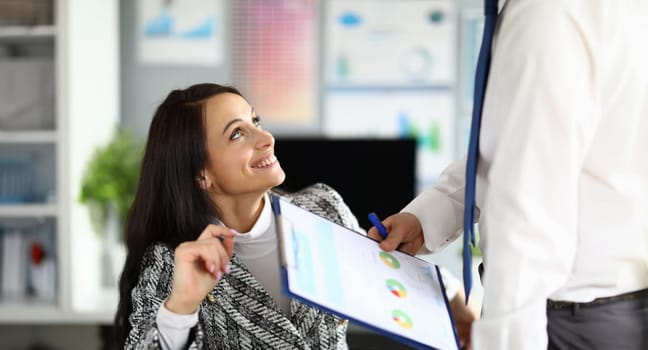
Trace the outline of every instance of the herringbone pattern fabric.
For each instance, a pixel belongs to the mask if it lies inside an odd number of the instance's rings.
[[[224,276],[211,293],[217,301],[213,305],[207,298],[203,301],[199,313],[199,321],[188,349],[223,349],[227,350],[244,349],[307,349],[316,350],[333,349],[338,350],[347,349],[346,338],[347,323],[339,318],[294,300],[291,303],[291,313],[289,317],[281,312],[277,304],[237,257],[233,255],[231,273]],[[139,282],[132,292],[134,309],[129,319],[133,327],[126,342],[126,349],[160,349],[155,320],[161,302],[171,293],[173,270],[173,250],[162,244],[156,244],[148,249],[143,260]],[[360,230],[358,222],[337,192],[324,184],[317,184],[289,196],[295,204],[355,230]]]

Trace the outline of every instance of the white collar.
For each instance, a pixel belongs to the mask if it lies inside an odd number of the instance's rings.
[[[264,197],[264,205],[261,213],[249,232],[237,233],[235,241],[235,251],[239,257],[245,260],[258,258],[267,254],[271,251],[276,250],[277,244],[277,237],[269,197],[266,193]]]
[[[265,194],[263,199],[264,203],[262,211],[254,224],[251,229],[247,232],[240,232],[236,238],[237,242],[244,240],[254,240],[262,236],[267,233],[269,228],[273,221],[272,218],[272,213],[269,196]]]

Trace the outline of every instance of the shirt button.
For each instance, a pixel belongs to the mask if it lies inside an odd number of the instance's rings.
[[[211,293],[207,295],[207,297],[208,301],[212,304],[216,304],[217,302],[217,301],[216,297],[212,294]]]

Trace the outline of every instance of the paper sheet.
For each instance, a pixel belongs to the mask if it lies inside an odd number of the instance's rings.
[[[452,324],[436,266],[420,259],[398,252],[383,252],[376,242],[362,235],[302,209],[282,199],[280,203],[281,215],[277,217],[281,248],[287,274],[287,286],[290,293],[377,330],[415,345],[441,349],[458,349]]]

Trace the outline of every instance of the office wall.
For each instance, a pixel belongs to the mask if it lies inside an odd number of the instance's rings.
[[[120,10],[121,70],[120,74],[121,82],[121,116],[123,124],[140,135],[146,134],[155,107],[172,88],[184,87],[197,82],[208,81],[229,84],[232,78],[230,55],[231,49],[231,20],[230,16],[225,16],[225,58],[223,64],[214,67],[155,65],[137,63],[136,55],[136,24],[137,16],[136,7],[137,1],[127,0],[120,0]],[[456,0],[459,11],[472,8],[481,8],[482,0]],[[231,14],[233,0],[225,0],[225,11]],[[326,0],[320,0],[321,6],[326,6]],[[319,57],[321,63],[323,57]]]
[[[122,121],[125,126],[132,129],[139,135],[146,135],[154,109],[164,96],[173,88],[184,87],[197,82],[208,81],[229,84],[232,78],[232,64],[230,60],[232,44],[232,26],[230,17],[225,15],[225,58],[223,64],[215,67],[143,65],[136,61],[136,36],[135,29],[137,17],[136,8],[137,1],[127,0],[120,0],[121,80],[121,105]],[[429,257],[429,259],[448,268],[455,276],[461,276],[460,242],[456,241],[442,252]],[[483,5],[483,0],[456,0],[457,8],[460,14],[468,10],[480,10]],[[226,13],[231,13],[233,1],[254,1],[252,0],[225,0],[225,7]],[[280,130],[270,129],[276,134],[290,134],[292,130]],[[326,0],[320,0],[320,7],[326,6]],[[461,28],[457,28],[458,35],[457,39],[461,38]],[[458,60],[462,59],[460,51],[457,55]],[[321,11],[321,22],[323,23],[323,11]],[[319,61],[323,62],[323,57],[319,57]],[[455,47],[460,49],[460,42]],[[323,91],[318,94],[323,98]],[[480,293],[478,285],[476,294]],[[462,108],[457,108],[460,114]],[[459,145],[458,150],[464,149]],[[318,110],[321,114],[321,105]]]
[[[137,0],[120,0],[120,77],[121,119],[124,125],[140,135],[146,134],[154,108],[171,89],[186,86],[199,81],[211,81],[225,83],[231,82],[231,62],[226,51],[224,64],[216,67],[168,66],[143,65],[136,62],[136,42],[135,33]],[[92,324],[76,325],[3,325],[0,329],[0,349],[27,349],[25,344],[47,346],[54,349],[99,349],[101,333],[99,328]],[[458,258],[458,245],[452,245],[443,253],[432,258],[437,262],[447,267],[458,276],[460,269],[460,262]],[[468,8],[481,8],[482,0],[457,0],[460,10]],[[231,24],[226,16],[226,27],[225,46],[228,51],[231,46]],[[225,5],[226,11],[230,11],[232,1],[254,1],[252,0],[226,0]],[[361,343],[370,349],[370,339],[359,339],[354,343]],[[385,348],[390,348],[391,343],[380,343]]]
[[[137,62],[136,53],[136,26],[137,16],[136,7],[137,1],[127,0],[120,0],[121,80],[121,117],[124,126],[133,130],[138,135],[146,135],[154,109],[166,95],[170,91],[175,88],[182,88],[194,83],[208,81],[228,84],[230,81],[230,62],[226,51],[224,64],[214,67],[179,66],[161,65],[143,65]],[[229,18],[225,16],[226,40],[225,48],[228,50],[230,25]],[[226,11],[230,11],[230,0],[225,2]]]

